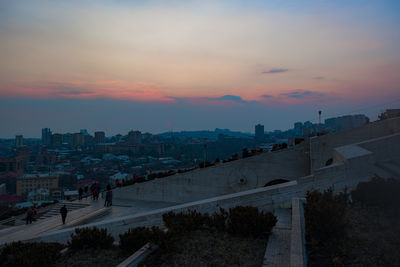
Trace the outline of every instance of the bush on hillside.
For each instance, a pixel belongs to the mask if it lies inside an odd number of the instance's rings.
[[[169,231],[181,233],[204,229],[221,231],[221,232],[225,231],[235,235],[248,236],[256,237],[269,235],[272,229],[275,225],[277,221],[276,217],[271,213],[259,212],[258,208],[249,206],[246,207],[239,206],[230,209],[228,213],[222,208],[219,213],[216,212],[210,216],[208,213],[202,214],[196,211],[189,210],[188,212],[184,213],[185,212],[178,213],[170,212],[163,215],[164,224],[169,230]]]
[[[132,228],[123,234],[119,235],[120,239],[120,248],[128,253],[132,253],[143,247],[146,243],[151,242],[156,244],[160,244],[165,241],[166,233],[159,228],[154,226],[150,229],[145,227],[140,227]]]
[[[260,212],[257,207],[247,206],[238,206],[233,208],[229,209],[229,214],[228,218],[227,231],[232,234],[236,235],[245,236],[251,236],[256,238],[260,236],[268,236],[271,232],[277,221],[276,217],[272,213],[268,212],[269,213]]]
[[[356,190],[351,191],[351,196],[354,203],[363,205],[364,206],[387,207],[392,208],[397,207],[400,200],[400,180],[390,179],[375,178],[368,182],[361,182],[358,184]]]
[[[111,248],[114,241],[113,237],[107,233],[107,229],[99,229],[95,227],[91,228],[75,228],[75,234],[71,234],[71,240],[68,244],[72,250],[89,249],[107,249]]]
[[[337,249],[337,245],[341,243],[346,237],[346,232],[348,221],[346,215],[348,196],[346,191],[335,196],[331,188],[322,193],[318,191],[307,192],[307,202],[304,208],[306,223],[307,241],[312,243],[314,247],[326,247],[328,251],[331,250],[333,251]]]
[[[164,224],[170,231],[180,233],[193,231],[207,227],[211,224],[210,221],[210,216],[207,214],[202,214],[194,210],[190,210],[185,213],[183,212],[178,213],[170,212],[163,214],[163,218]]]
[[[45,267],[54,265],[54,263],[59,256],[60,252],[65,246],[59,243],[46,243],[42,242],[38,243],[24,243],[20,242],[14,242],[3,247],[2,252],[0,256],[0,266],[19,266],[34,267],[41,266]]]

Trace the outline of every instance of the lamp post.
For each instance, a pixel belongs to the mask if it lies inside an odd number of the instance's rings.
[[[322,112],[320,109],[318,112],[319,118],[318,133],[319,135],[321,132],[321,116]]]

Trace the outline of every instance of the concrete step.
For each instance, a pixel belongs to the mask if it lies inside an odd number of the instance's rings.
[[[268,241],[266,252],[264,256],[263,267],[272,266],[280,266],[284,267],[286,266],[290,266],[290,254],[291,232],[291,209],[277,209],[274,213],[278,220],[278,221],[271,234]]]
[[[113,209],[108,207],[107,208],[103,207],[102,203],[93,203],[93,205],[87,205],[83,208],[69,211],[66,219],[66,223],[64,226],[62,223],[61,217],[59,213],[55,216],[47,218],[43,218],[32,223],[33,224],[25,225],[25,224],[18,226],[12,228],[14,229],[0,231],[0,248],[3,243],[7,243],[18,240],[27,240],[41,234],[59,230],[91,222],[91,221],[103,216],[106,216]]]
[[[60,202],[62,203],[58,203],[52,208],[47,212],[38,217],[37,220],[45,219],[56,216],[60,216],[60,208],[64,205],[66,205],[67,210],[70,212],[74,210],[75,210],[88,207],[89,205],[90,204],[75,202]]]

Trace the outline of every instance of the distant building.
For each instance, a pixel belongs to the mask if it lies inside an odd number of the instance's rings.
[[[23,145],[23,135],[16,135],[15,140],[15,146],[18,147],[22,147]]]
[[[72,136],[72,143],[71,143],[73,147],[76,147],[83,146],[85,141],[85,137],[83,133],[73,133]]]
[[[31,191],[27,192],[27,195],[26,200],[32,202],[32,203],[37,202],[45,202],[49,201],[50,197],[50,190],[43,188],[36,188]]]
[[[55,175],[47,173],[43,173],[41,174],[26,174],[21,176],[17,178],[16,190],[16,194],[20,196],[24,194],[26,194],[39,188],[47,189],[49,190],[54,189],[58,187],[58,179],[59,179],[58,175]]]
[[[258,124],[255,127],[255,139],[258,141],[263,141],[264,139],[264,125]]]
[[[106,133],[102,131],[98,131],[94,133],[94,140],[95,144],[101,143],[105,143],[106,141],[105,134]]]
[[[43,128],[42,131],[42,145],[51,145],[51,141],[52,133],[50,129],[48,128]]]
[[[13,172],[19,174],[23,173],[23,158],[19,156],[14,156],[16,157],[0,157],[0,173],[2,173]]]
[[[147,142],[151,140],[153,136],[152,135],[151,133],[144,133],[142,136],[143,139]]]
[[[302,137],[303,135],[303,123],[301,122],[298,122],[294,123],[294,133],[296,137]]]
[[[400,109],[387,109],[387,110],[379,115],[379,119],[381,120],[386,119],[398,117],[400,117]]]
[[[80,133],[82,133],[84,135],[89,135],[87,131],[87,129],[80,129]]]
[[[72,135],[69,133],[65,133],[67,134],[63,134],[62,137],[63,144],[66,144],[71,145],[72,143]]]
[[[62,146],[63,142],[63,135],[61,134],[56,133],[52,135],[52,146],[57,147],[58,147]]]
[[[361,126],[367,123],[369,120],[365,115],[359,114],[357,115],[348,115],[340,117],[326,119],[325,122],[325,127],[330,131],[338,131],[350,129],[352,128]]]
[[[92,146],[94,143],[94,137],[90,135],[84,135],[84,145],[87,146]]]
[[[141,144],[142,136],[141,132],[139,131],[130,131],[128,134],[127,142],[131,144]]]

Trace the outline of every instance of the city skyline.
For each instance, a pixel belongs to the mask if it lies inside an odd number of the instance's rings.
[[[253,132],[253,126],[259,123],[265,126],[266,131],[292,128],[295,121],[318,121],[318,110],[322,110],[323,118],[347,114],[364,113],[373,120],[385,108],[396,108],[400,103],[400,56],[398,52],[400,47],[400,4],[396,1],[334,1],[288,1],[261,3],[256,1],[217,1],[172,1],[167,4],[160,1],[133,2],[125,1],[41,1],[0,1],[0,57],[0,137],[11,138],[19,134],[29,137],[40,137],[40,128],[50,127],[57,132],[71,132],[84,128],[90,131],[103,130],[110,135],[127,132],[132,129],[155,133],[185,130],[212,130],[216,128],[227,128],[234,131]]]

